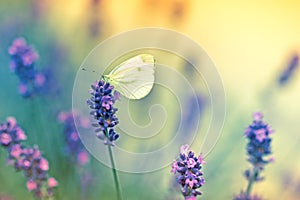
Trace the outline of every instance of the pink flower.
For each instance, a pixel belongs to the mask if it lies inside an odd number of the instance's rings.
[[[58,117],[58,120],[61,122],[65,122],[68,116],[66,112],[61,112]]]
[[[11,149],[11,153],[10,153],[13,157],[18,159],[20,156],[22,152],[22,149],[19,144],[15,144],[17,145],[13,145]]]
[[[16,124],[16,119],[13,117],[9,117],[8,116],[7,121],[10,125],[11,127],[15,127],[17,123]]]
[[[186,197],[185,200],[197,200],[195,196],[188,196],[190,197]]]
[[[171,172],[175,174],[178,168],[178,165],[176,160],[175,160],[172,165],[172,167]]]
[[[204,159],[202,155],[202,152],[198,157],[198,162],[201,164],[206,164],[206,160],[205,162]]]
[[[0,137],[0,142],[5,145],[9,145],[9,144],[12,140],[11,136],[10,135],[6,133],[2,133]]]
[[[29,168],[31,166],[31,162],[28,160],[23,160],[23,165],[24,167]]]
[[[17,129],[16,127],[16,135],[18,140],[26,140],[27,138],[27,137],[24,132],[23,130],[18,127]]]
[[[37,189],[37,183],[31,179],[27,181],[26,185],[28,190],[31,191]]]
[[[77,158],[78,162],[80,165],[84,165],[89,161],[89,157],[87,152],[85,151],[83,151],[79,153]]]
[[[262,113],[260,112],[255,112],[253,115],[254,120],[257,121],[261,121],[263,117]]]
[[[72,132],[70,136],[73,141],[77,141],[79,138],[78,133],[77,132],[73,132],[73,134]]]
[[[189,149],[189,145],[185,144],[186,145],[182,145],[180,148],[180,153],[186,156],[188,155]]]
[[[267,136],[266,135],[266,131],[263,127],[262,129],[255,130],[254,132],[256,136],[256,139],[260,142],[262,142]]]
[[[269,135],[274,133],[274,131],[269,124],[267,126],[267,130]]]
[[[187,166],[188,168],[192,168],[196,165],[196,161],[192,158],[187,158]]]
[[[50,170],[49,169],[49,165],[47,160],[43,158],[41,158],[39,164],[39,168],[44,171]]]
[[[272,156],[269,158],[269,162],[273,162],[271,163],[275,162],[275,158],[276,157]]]
[[[189,188],[193,188],[194,184],[196,184],[198,181],[194,179],[191,180],[190,178],[187,178],[185,182],[185,184],[187,184],[191,187]]]
[[[33,158],[37,158],[41,157],[41,153],[38,148],[39,147],[35,146],[32,152],[31,151]]]
[[[27,66],[31,65],[35,61],[37,60],[39,56],[38,55],[35,51],[31,50],[32,51],[27,52],[22,55],[22,60],[24,65]]]
[[[34,151],[30,148],[26,148],[22,151],[26,154],[32,154],[33,152]]]
[[[58,183],[55,178],[52,177],[48,178],[48,182],[47,180],[48,184],[48,187],[51,188],[55,187],[59,184]]]
[[[19,87],[19,93],[23,95],[27,93],[28,92],[28,88],[27,85],[23,84],[20,84]]]
[[[45,82],[46,79],[44,75],[40,73],[38,74],[36,74],[35,79],[35,84],[38,86],[43,86]]]
[[[13,55],[16,54],[19,48],[25,46],[26,44],[25,40],[23,38],[19,38],[14,40],[12,45],[8,50],[9,54]]]

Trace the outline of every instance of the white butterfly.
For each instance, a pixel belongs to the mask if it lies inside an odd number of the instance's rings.
[[[141,54],[127,60],[114,68],[108,75],[103,75],[104,80],[108,82],[115,87],[116,90],[126,97],[130,99],[140,99],[148,95],[153,87],[154,81],[154,73],[155,61],[153,56],[149,54]]]

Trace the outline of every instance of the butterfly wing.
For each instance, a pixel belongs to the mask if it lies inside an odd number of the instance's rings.
[[[134,57],[122,63],[112,70],[106,77],[115,88],[119,92],[126,97],[130,99],[140,99],[148,95],[152,88],[154,83],[154,68],[155,64],[154,57],[149,54],[141,54]]]

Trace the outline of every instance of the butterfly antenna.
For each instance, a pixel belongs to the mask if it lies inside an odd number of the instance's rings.
[[[96,73],[96,71],[94,70],[89,70],[83,67],[80,69],[87,72],[91,72]]]

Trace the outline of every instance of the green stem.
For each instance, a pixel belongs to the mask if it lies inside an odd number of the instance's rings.
[[[112,168],[113,175],[116,189],[117,193],[117,198],[118,200],[122,200],[122,196],[119,180],[117,170],[116,170],[114,158],[112,148],[110,144],[108,144],[109,155],[110,157]],[[107,137],[108,135],[108,131],[106,128],[105,133]]]
[[[249,197],[254,183],[256,179],[256,176],[257,178],[259,172],[257,168],[255,166],[253,169],[253,172],[249,179],[248,186],[247,185],[246,195]]]

